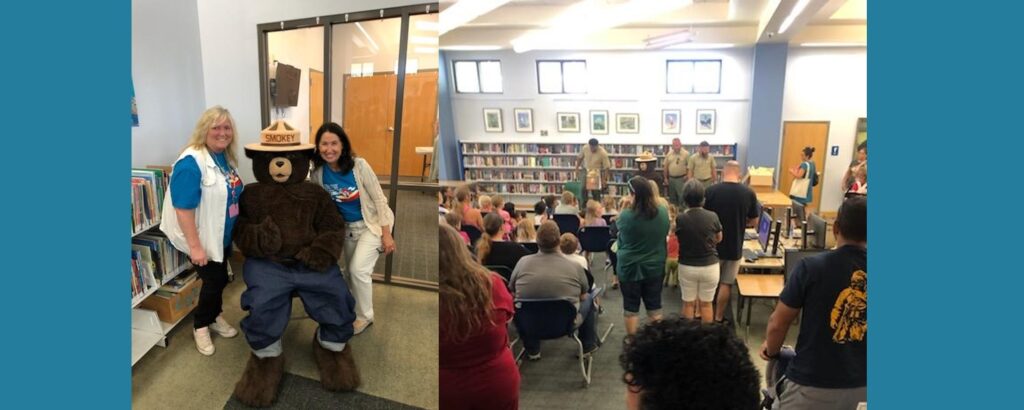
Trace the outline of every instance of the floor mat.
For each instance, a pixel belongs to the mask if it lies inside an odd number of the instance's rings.
[[[407,405],[386,399],[358,392],[333,393],[323,389],[319,381],[285,372],[282,379],[279,393],[275,405],[270,409],[358,409],[381,410],[403,410],[420,408]],[[244,409],[252,409],[238,401],[232,396],[223,408],[227,410]]]

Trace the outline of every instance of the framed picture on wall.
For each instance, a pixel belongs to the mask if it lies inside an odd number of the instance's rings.
[[[681,114],[681,110],[662,110],[662,134],[681,134],[681,128],[680,124]]]
[[[485,132],[503,132],[501,116],[501,109],[497,108],[484,108],[483,111],[485,130]]]
[[[532,109],[528,108],[514,108],[515,127],[515,131],[529,133],[533,132]]]
[[[633,113],[618,113],[616,116],[616,132],[621,133],[639,133],[639,114]]]
[[[698,109],[696,112],[696,134],[714,134],[716,129],[716,109]]]
[[[592,110],[590,113],[590,124],[591,134],[608,134],[608,111],[604,110]]]
[[[579,117],[579,113],[557,113],[557,130],[560,132],[580,132]]]

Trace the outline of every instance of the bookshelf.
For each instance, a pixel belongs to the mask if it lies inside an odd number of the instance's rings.
[[[151,168],[132,169],[132,266],[131,270],[132,288],[132,366],[155,346],[166,347],[166,338],[170,331],[188,315],[184,315],[174,323],[161,322],[155,311],[137,307],[144,301],[173,279],[191,268],[187,255],[176,250],[167,238],[155,228],[159,226],[163,199],[169,179],[167,170]]]
[[[460,175],[465,182],[478,182],[483,191],[501,194],[516,204],[529,204],[548,194],[561,194],[564,183],[580,180],[575,171],[576,158],[587,143],[555,141],[512,143],[478,140],[459,140]],[[610,170],[607,195],[617,197],[627,192],[626,183],[637,171],[635,159],[642,152],[651,151],[659,158],[655,168],[660,172],[662,158],[672,149],[670,144],[601,143],[608,153],[613,166]],[[737,143],[727,144],[711,144],[709,152],[717,160],[719,172],[726,161],[736,159]],[[684,149],[692,154],[698,150],[697,144],[684,144]]]

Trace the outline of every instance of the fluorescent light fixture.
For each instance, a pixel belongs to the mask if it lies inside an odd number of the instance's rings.
[[[416,28],[421,31],[433,31],[435,32],[439,30],[439,26],[438,22],[434,21],[421,21],[416,21]]]
[[[438,48],[443,50],[464,51],[490,51],[499,50],[503,47],[495,45],[443,45]]]
[[[438,38],[436,37],[412,36],[410,39],[410,43],[414,44],[429,45],[438,45]]]
[[[806,8],[809,3],[809,0],[799,0],[786,18],[781,25],[778,33],[781,34],[785,32],[791,25],[797,16]]]
[[[866,47],[866,43],[855,43],[851,42],[843,43],[818,43],[813,42],[809,43],[801,43],[800,46],[803,47]]]
[[[453,4],[438,15],[438,34],[442,35],[473,20],[482,15],[486,14],[499,7],[509,2],[509,0],[463,0]]]
[[[362,26],[359,22],[356,22],[355,25],[366,38],[368,41],[373,51],[376,52],[379,50],[379,47],[368,33]]]
[[[413,74],[417,73],[418,69],[418,60],[414,58],[412,59],[406,59],[406,74]],[[400,60],[396,59],[394,65],[394,72],[398,74],[399,68],[399,61]]]
[[[531,31],[511,41],[514,52],[520,53],[541,48],[578,48],[578,44],[588,35],[632,22],[646,20],[692,4],[694,0],[633,0],[625,3],[609,5],[605,0],[585,0],[570,7],[550,22],[547,29]]]
[[[646,48],[651,49],[657,49],[679,44],[684,43],[688,43],[693,41],[694,34],[687,29],[682,29],[684,30],[663,35],[647,38],[645,44]]]
[[[733,43],[687,43],[685,44],[681,44],[665,47],[665,49],[682,50],[691,50],[714,49],[721,49],[732,48],[737,45]]]
[[[414,47],[414,52],[418,54],[436,54],[438,51],[438,49],[433,47]]]
[[[361,77],[362,75],[362,65],[358,63],[353,63],[352,65],[351,63],[350,75],[353,77]]]
[[[362,66],[362,76],[366,77],[367,76],[373,76],[374,74],[374,65],[371,61],[370,63],[363,63]]]

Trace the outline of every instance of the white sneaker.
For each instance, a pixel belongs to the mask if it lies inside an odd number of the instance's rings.
[[[373,324],[373,320],[365,321],[360,319],[356,319],[353,323],[353,329],[355,335],[361,334],[369,325]]]
[[[195,329],[193,331],[197,349],[202,355],[210,356],[214,354],[215,350],[212,340],[210,336],[209,327],[203,327],[205,328]]]
[[[237,330],[230,325],[221,316],[217,316],[214,323],[210,324],[209,328],[218,334],[219,336],[227,338],[232,338],[238,334]]]

